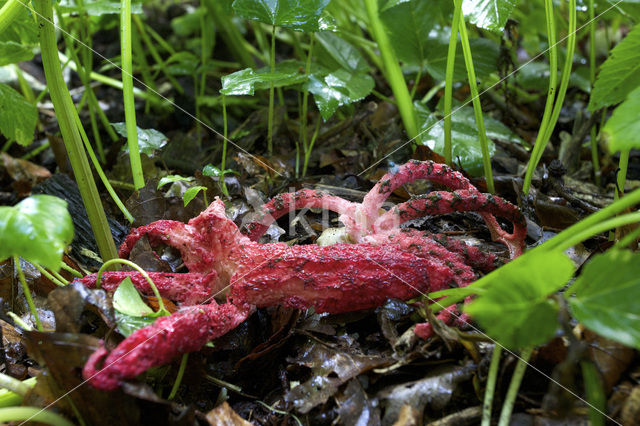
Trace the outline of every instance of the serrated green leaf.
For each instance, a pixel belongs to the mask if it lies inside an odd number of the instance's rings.
[[[603,63],[593,88],[588,107],[589,111],[595,111],[603,107],[613,105],[618,103],[625,99],[630,92],[640,85],[640,25],[636,25],[632,30],[612,51],[608,59]]]
[[[452,114],[452,145],[453,158],[456,163],[461,165],[463,169],[472,175],[477,176],[483,174],[482,161],[482,155],[473,108],[469,107],[463,107],[459,109],[455,108]],[[421,123],[421,132],[418,139],[420,143],[427,146],[439,154],[444,154],[444,122],[439,114],[431,113],[420,105],[416,105],[418,119]],[[500,122],[488,116],[484,115],[487,138],[522,144],[522,139]],[[495,144],[489,139],[489,152],[492,156],[495,151]]]
[[[305,87],[314,95],[314,100],[324,120],[328,120],[340,106],[344,106],[364,98],[373,90],[375,84],[372,78],[367,74],[354,74],[342,69],[340,69],[323,77],[312,75],[309,77],[309,81]]]
[[[184,204],[185,207],[191,202],[200,191],[206,191],[207,189],[206,187],[202,186],[195,186],[189,188],[185,191],[183,196]]]
[[[0,66],[2,66],[32,59],[34,55],[32,47],[27,45],[23,45],[13,41],[0,41]]]
[[[562,253],[549,252],[527,253],[515,267],[495,270],[489,277],[493,278],[485,285],[486,290],[464,309],[476,321],[485,329],[488,335],[509,349],[515,350],[544,343],[553,337],[558,325],[557,317],[558,307],[555,301],[549,297],[565,285],[574,272],[573,263]]]
[[[640,121],[638,117],[638,111],[640,111],[640,86],[630,93],[627,99],[615,109],[603,129],[608,144],[609,150],[612,154],[619,151],[640,148]]]
[[[126,277],[119,285],[113,295],[113,306],[115,310],[126,315],[137,317],[148,315],[153,313],[153,311],[149,306],[145,304],[129,277]]]
[[[314,56],[321,65],[332,71],[339,69],[345,69],[357,73],[364,73],[369,72],[370,68],[366,60],[362,55],[359,50],[335,33],[329,32],[322,32],[315,35],[315,37],[318,42],[318,46],[314,52]]]
[[[304,65],[298,61],[284,61],[276,66],[275,72],[271,72],[267,67],[254,71],[250,67],[222,77],[222,88],[219,93],[229,96],[253,95],[256,90],[264,90],[269,88],[273,82],[275,88],[302,84],[308,79],[304,72]]]
[[[492,31],[499,32],[503,30],[507,20],[510,16],[519,0],[463,0],[462,11],[465,18],[470,22],[478,27]]]
[[[582,273],[576,280],[570,290],[575,292],[575,297],[570,297],[569,302],[572,313],[577,320],[593,331],[607,338],[635,348],[640,349],[640,303],[640,276],[638,269],[640,262],[640,254],[624,250],[610,250],[605,253],[594,257],[584,268]]]
[[[323,11],[328,4],[330,0],[235,0],[232,5],[235,12],[241,17],[247,19],[256,20],[264,23],[300,31],[311,32],[319,31],[322,27],[321,16]]]
[[[0,132],[8,139],[14,140],[20,144],[25,146],[30,144],[33,139],[37,117],[37,108],[26,100],[22,95],[8,85],[0,83]]]
[[[150,157],[153,157],[155,153],[166,145],[169,139],[162,133],[154,129],[143,129],[137,127],[139,151]],[[126,123],[122,122],[110,123],[113,127],[122,137],[127,138],[127,134]],[[124,152],[128,152],[128,148],[125,144],[123,148]]]
[[[117,326],[118,332],[125,337],[129,336],[134,332],[139,329],[144,328],[154,323],[158,317],[151,314],[147,316],[139,317],[127,315],[119,312],[115,310],[115,318]]]
[[[380,17],[386,29],[390,40],[399,60],[410,65],[422,65],[434,40],[430,36],[431,29],[438,24],[441,13],[439,7],[434,1],[412,0],[403,2],[380,13]]]
[[[31,262],[56,271],[59,269],[63,251],[73,238],[73,224],[67,208],[67,203],[62,199],[48,195],[35,195],[25,199],[13,207],[4,206],[0,207],[0,261],[15,255],[19,256]]]
[[[187,182],[192,182],[194,179],[194,177],[186,177],[178,175],[169,175],[160,179],[159,183],[158,181],[157,189],[159,189],[166,184],[180,181]]]

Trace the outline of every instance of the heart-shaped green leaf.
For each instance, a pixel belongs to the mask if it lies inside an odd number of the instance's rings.
[[[149,306],[145,304],[129,277],[126,277],[120,284],[113,295],[113,306],[116,311],[130,316],[139,317],[148,315],[153,313],[153,311]]]
[[[335,112],[340,107],[355,102],[367,96],[372,90],[375,84],[371,76],[367,74],[355,74],[343,69],[340,69],[323,77],[311,75],[308,83],[306,87],[309,91],[314,94],[314,100],[324,120],[328,120]]]
[[[321,14],[331,0],[235,0],[231,6],[240,17],[286,28],[308,32],[315,32],[320,30],[322,25]]]
[[[275,88],[301,84],[307,80],[307,76],[303,73],[304,65],[302,62],[291,60],[277,64],[274,72],[271,72],[268,67],[262,68],[256,71],[250,68],[247,68],[222,77],[222,88],[219,92],[228,96],[253,95],[256,90],[261,90],[268,89],[273,84]]]
[[[582,273],[576,280],[570,291],[575,292],[575,297],[570,297],[569,302],[572,313],[577,320],[593,331],[607,338],[632,347],[640,349],[640,306],[638,302],[640,298],[640,273],[639,275],[640,254],[624,250],[610,250],[606,253],[594,257],[584,268]]]
[[[59,269],[64,248],[73,240],[73,224],[67,208],[67,203],[62,199],[48,195],[35,195],[25,199],[13,207],[0,206],[0,261],[15,255],[19,256],[33,263],[38,264],[55,271]]]
[[[493,278],[485,285],[486,291],[481,293],[465,310],[485,329],[488,335],[509,349],[518,349],[544,343],[553,336],[557,328],[558,305],[550,296],[565,285],[574,272],[573,263],[564,254],[555,252],[533,252],[524,256],[514,267],[495,270],[489,277]]]
[[[144,129],[137,127],[139,150],[147,156],[152,157],[155,153],[166,145],[169,139],[162,133],[154,129]],[[122,122],[110,123],[113,127],[122,137],[126,138],[127,134],[126,123]],[[126,144],[123,148],[124,152],[128,152],[128,146]]]
[[[185,191],[183,196],[184,206],[186,207],[196,196],[200,191],[206,191],[207,189],[206,187],[202,186],[195,186],[189,188]]]

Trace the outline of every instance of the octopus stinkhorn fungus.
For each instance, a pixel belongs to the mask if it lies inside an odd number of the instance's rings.
[[[181,354],[198,350],[209,341],[225,334],[245,320],[255,308],[279,305],[303,309],[314,307],[316,312],[339,313],[377,307],[390,298],[409,299],[423,293],[468,285],[476,279],[474,268],[485,271],[496,268],[496,257],[457,240],[400,227],[403,222],[423,216],[473,210],[483,217],[494,240],[507,245],[511,259],[522,253],[526,231],[524,217],[516,207],[498,196],[482,193],[461,174],[444,165],[431,162],[410,161],[393,173],[386,174],[358,204],[313,189],[278,195],[263,207],[260,219],[250,224],[246,235],[226,216],[223,202],[217,198],[203,213],[186,223],[162,220],[133,230],[120,248],[119,256],[127,258],[134,244],[145,234],[153,247],[163,242],[179,250],[189,273],[149,273],[161,294],[181,305],[179,311],[133,333],[109,353],[104,346],[91,355],[82,373],[95,387],[107,390],[117,388],[123,380],[133,378],[153,366],[165,364]],[[257,242],[272,222],[290,211],[304,208],[322,208],[337,212],[352,244],[341,243],[323,247],[315,245],[288,246],[283,243],[262,244]],[[425,178],[450,189],[415,197],[386,211],[381,207],[392,192],[401,185]],[[113,291],[126,276],[143,292],[152,293],[146,281],[138,272],[108,272],[103,275],[102,287]],[[463,325],[469,320],[465,315],[457,316],[455,304],[441,312],[437,317],[450,324]],[[430,324],[417,324],[415,334],[425,338],[433,334]],[[512,231],[508,232],[501,228],[495,216],[511,221]],[[85,286],[95,287],[96,274],[80,279]],[[218,303],[212,296],[226,296],[226,303]]]

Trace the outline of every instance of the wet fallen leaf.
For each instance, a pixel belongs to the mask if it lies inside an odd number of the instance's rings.
[[[241,417],[232,409],[226,401],[206,414],[206,420],[213,426],[250,426],[252,424]]]

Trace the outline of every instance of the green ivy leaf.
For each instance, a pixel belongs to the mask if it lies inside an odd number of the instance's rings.
[[[314,100],[324,120],[328,120],[340,106],[344,106],[357,101],[367,96],[373,89],[375,84],[371,76],[367,74],[355,74],[343,69],[340,69],[323,77],[319,76],[311,75],[306,87],[310,93],[314,93]]]
[[[30,103],[20,94],[8,85],[0,83],[0,132],[8,139],[14,140],[24,146],[29,145],[33,139],[38,112],[36,107]]]
[[[515,267],[499,269],[488,276],[492,278],[484,291],[465,309],[487,332],[490,336],[509,349],[515,350],[544,343],[553,336],[557,328],[558,305],[550,296],[565,285],[574,272],[574,266],[570,259],[563,254],[555,252],[533,252],[524,256]]]
[[[38,264],[55,271],[59,269],[63,252],[66,247],[73,240],[73,224],[67,208],[67,203],[62,199],[48,195],[35,195],[25,199],[13,207],[4,206],[0,207],[0,261],[15,255],[19,256],[33,263]]]
[[[640,111],[640,86],[630,93],[627,99],[615,109],[603,129],[605,135],[608,142],[608,146],[611,153],[620,151],[640,148],[640,121],[638,118],[638,111]]]
[[[483,174],[482,161],[482,155],[473,107],[463,107],[459,109],[454,106],[452,116],[452,151],[454,161],[460,164],[464,170],[473,175],[477,176]],[[441,114],[431,113],[419,104],[415,104],[419,122],[422,122],[419,142],[440,154],[444,154],[444,120],[442,120]],[[487,137],[491,139],[495,139],[515,143],[523,143],[522,139],[500,122],[488,116],[483,115]],[[489,139],[489,153],[493,155],[496,145]]]
[[[169,139],[162,133],[154,129],[143,129],[137,127],[139,150],[140,152],[145,154],[150,157],[153,157],[155,153],[166,145]],[[122,137],[127,138],[127,134],[126,123],[122,122],[110,123],[113,127]],[[128,152],[128,146],[126,144],[123,148],[124,152]]]
[[[413,0],[403,2],[387,9],[379,14],[385,26],[392,45],[400,61],[413,65],[422,65],[426,59],[433,41],[430,37],[430,31],[439,21],[442,14],[439,7],[433,1]]]
[[[635,253],[625,250],[616,250],[612,249],[601,255],[595,256],[584,268],[582,273],[569,290],[575,292],[575,297],[569,297],[569,303],[573,316],[588,328],[604,337],[635,348],[640,349],[640,306],[638,302],[640,298],[640,274],[638,274],[638,265],[640,265],[640,253]]]
[[[222,77],[222,88],[219,93],[229,96],[253,95],[256,90],[264,90],[269,88],[272,83],[277,87],[291,86],[301,84],[307,80],[307,76],[304,73],[304,64],[298,61],[284,61],[276,66],[275,71],[271,73],[268,67],[262,68],[256,71],[250,68],[247,68]]]
[[[467,20],[478,27],[492,31],[499,32],[503,30],[507,20],[510,16],[519,0],[463,0],[462,9],[462,13]]]
[[[613,105],[618,103],[625,99],[630,92],[640,85],[640,25],[636,25],[632,30],[611,52],[609,58],[603,63],[599,72],[593,89],[588,107],[589,111],[595,111],[603,107]]]
[[[206,191],[207,189],[206,187],[202,186],[194,186],[189,188],[185,191],[183,196],[184,204],[185,207],[191,202],[200,191]]]
[[[145,304],[129,277],[126,277],[119,285],[113,295],[113,306],[116,311],[130,316],[139,317],[152,314],[153,310],[149,306]]]
[[[158,181],[157,189],[159,189],[166,184],[181,181],[186,182],[190,182],[194,181],[194,177],[186,177],[178,175],[169,175],[160,179],[159,183]]]
[[[235,0],[231,6],[240,17],[290,29],[308,32],[316,32],[320,30],[322,26],[321,16],[323,11],[328,4],[330,0],[263,0],[259,1],[251,0]]]

